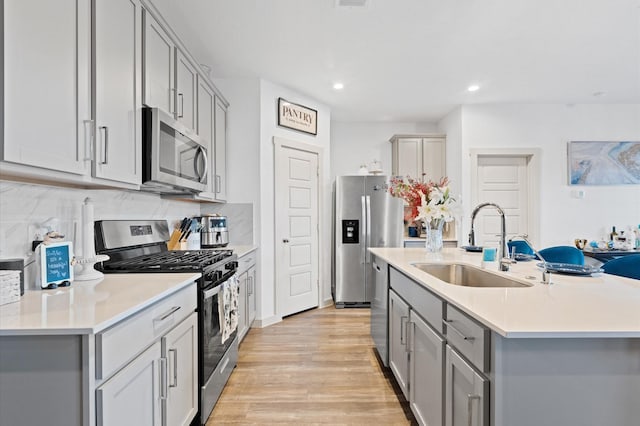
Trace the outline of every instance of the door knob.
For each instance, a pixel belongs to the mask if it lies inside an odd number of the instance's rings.
[[[289,241],[290,240],[286,239],[281,240],[284,242],[282,243],[289,243]]]

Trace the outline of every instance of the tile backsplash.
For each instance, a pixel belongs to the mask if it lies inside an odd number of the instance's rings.
[[[45,232],[47,227],[57,231],[65,235],[65,240],[79,244],[82,215],[82,208],[85,198],[90,197],[94,205],[94,220],[139,219],[168,220],[170,227],[185,217],[198,216],[205,213],[217,213],[228,217],[230,243],[238,245],[253,245],[253,204],[202,204],[162,198],[158,195],[144,192],[121,190],[94,190],[60,187],[0,180],[0,258],[24,258],[27,266],[32,260],[31,241],[35,239],[36,235]],[[27,267],[26,274],[27,281],[32,272]],[[77,232],[77,242],[73,239]]]
[[[201,210],[203,214],[210,213],[218,214],[227,217],[227,224],[229,235],[229,240],[231,245],[252,245],[254,240],[253,235],[253,204],[249,203],[239,203],[235,204],[203,204]]]
[[[0,181],[0,258],[27,257],[31,252],[31,242],[43,227],[43,223],[66,235],[66,240],[74,241],[74,233],[77,228],[79,238],[82,205],[86,197],[90,197],[94,205],[94,220],[117,219],[167,219],[170,224],[186,216],[197,216],[200,212],[200,204],[164,199],[157,195],[142,192],[118,190],[92,190],[68,188],[15,182]]]

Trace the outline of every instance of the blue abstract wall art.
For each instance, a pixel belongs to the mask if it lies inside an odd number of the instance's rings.
[[[640,184],[640,142],[622,141],[615,142],[585,141],[574,141],[568,143],[568,155],[569,181],[571,185],[615,185]]]

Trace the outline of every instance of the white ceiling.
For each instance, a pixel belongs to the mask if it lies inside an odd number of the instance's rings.
[[[338,8],[332,0],[153,0],[159,9],[200,61],[212,67],[213,78],[258,77],[301,92],[331,107],[333,121],[435,122],[459,104],[489,103],[640,103],[640,0],[370,0],[364,8]],[[472,94],[465,89],[471,84],[480,84],[480,89]],[[337,80],[345,84],[341,92],[331,87]]]

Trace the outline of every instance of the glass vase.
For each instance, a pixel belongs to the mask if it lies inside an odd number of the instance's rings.
[[[424,222],[424,227],[426,234],[426,238],[425,247],[428,252],[440,252],[443,247],[443,227],[445,222],[444,219],[433,219],[429,222]]]

